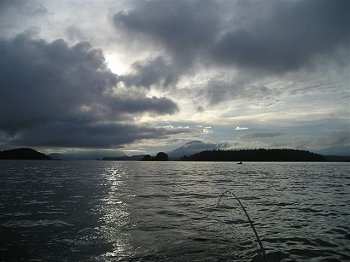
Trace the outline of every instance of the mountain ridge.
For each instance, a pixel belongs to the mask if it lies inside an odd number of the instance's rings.
[[[52,159],[48,156],[42,153],[30,148],[18,148],[16,149],[12,149],[8,150],[0,151],[0,159],[5,160],[50,160]]]

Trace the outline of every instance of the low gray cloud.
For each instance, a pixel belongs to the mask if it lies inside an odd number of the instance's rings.
[[[171,135],[182,133],[190,133],[192,130],[184,130],[176,129],[170,130],[163,128],[148,127],[140,125],[130,124],[100,123],[85,123],[63,122],[51,122],[36,128],[26,130],[17,134],[13,137],[14,141],[17,145],[36,146],[46,146],[78,148],[122,148],[123,145],[138,141],[142,139],[162,139],[167,138]]]
[[[282,141],[275,142],[271,143],[271,147],[284,148],[293,148],[307,150],[312,150],[318,153],[326,155],[350,155],[350,129],[340,129],[338,130],[334,130],[312,136],[303,136],[287,137]]]
[[[265,132],[267,133],[263,132],[265,133],[253,133],[242,135],[241,138],[246,139],[259,139],[270,138],[279,136],[283,135],[283,133],[277,132]]]
[[[86,38],[83,34],[79,28],[73,25],[70,26],[69,25],[65,31],[65,33],[69,40],[74,42],[75,41],[80,41],[82,39]]]
[[[35,0],[28,1],[26,0],[1,0],[0,3],[0,13],[4,12],[13,11],[19,12],[23,15],[31,15],[29,16],[46,14],[48,12],[46,8],[39,1]]]
[[[248,77],[243,77],[241,76],[230,79],[220,79],[220,77],[213,78],[208,81],[198,93],[200,96],[204,96],[210,105],[215,105],[221,102],[230,100],[235,99],[253,99],[255,98],[262,99],[266,98],[273,93],[277,95],[279,91],[271,90],[264,85],[255,83]]]
[[[0,39],[0,131],[12,144],[31,145],[91,147],[105,147],[116,146],[135,141],[139,139],[161,137],[167,134],[158,130],[133,124],[133,116],[147,113],[159,115],[175,113],[178,109],[174,102],[164,97],[147,97],[141,92],[119,91],[117,87],[118,81],[118,76],[112,73],[106,66],[102,51],[98,49],[93,49],[88,42],[81,42],[71,47],[62,39],[49,43],[43,40],[32,39],[23,33],[10,40]],[[121,121],[130,123],[128,124],[116,124]]]
[[[319,149],[324,148],[338,146],[350,146],[350,131],[349,129],[347,130],[334,130],[325,134],[321,136],[317,136],[305,138],[296,137],[291,143],[293,143],[293,146],[300,148],[315,148]]]
[[[194,154],[198,153],[202,151],[211,150],[226,150],[234,148],[235,144],[229,142],[215,143],[207,141],[195,140],[188,142],[183,145],[180,147],[173,150],[173,151],[169,152],[169,155],[174,158],[179,158],[186,155],[188,156]]]

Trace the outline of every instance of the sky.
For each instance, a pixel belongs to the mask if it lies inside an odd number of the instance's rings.
[[[121,152],[129,155],[171,150],[191,141],[226,145],[226,149],[259,148],[290,148],[316,151],[329,148],[348,149],[350,144],[350,15],[350,1],[344,0],[197,0],[113,0],[0,0],[0,148],[31,147],[47,152],[97,151],[110,152]]]

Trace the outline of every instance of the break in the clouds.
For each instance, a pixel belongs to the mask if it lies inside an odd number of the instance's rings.
[[[1,86],[0,109],[0,130],[11,144],[44,146],[81,147],[114,147],[133,142],[140,139],[163,137],[169,134],[159,129],[121,122],[127,120],[132,121],[132,116],[146,113],[158,115],[175,113],[178,109],[174,102],[164,97],[146,97],[145,94],[122,91],[118,89],[118,76],[113,73],[106,67],[104,57],[101,50],[92,48],[88,42],[82,42],[70,47],[64,40],[60,39],[50,43],[43,40],[32,39],[23,33],[10,40],[0,39],[0,76]]]
[[[175,148],[191,140],[203,139],[217,145],[223,141],[242,148],[282,146],[316,148],[349,145],[348,137],[349,125],[349,80],[350,2],[346,0],[269,0],[265,1],[245,0],[154,0],[136,1],[112,0],[90,1],[75,0],[71,1],[16,0],[0,2],[1,29],[0,52],[1,79],[0,114],[0,144],[5,145],[26,145],[70,147],[116,148],[125,146],[134,151],[156,150],[155,139],[160,138],[159,148],[172,148],[166,143],[176,143]]]
[[[238,126],[233,130],[238,131],[247,130],[250,128],[246,127],[242,127]]]

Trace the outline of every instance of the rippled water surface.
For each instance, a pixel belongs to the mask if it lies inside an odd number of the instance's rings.
[[[177,162],[123,162],[83,161],[0,161],[0,260],[9,261],[252,261],[259,261],[259,245],[244,213],[235,198],[223,197],[218,207],[219,196],[228,189],[236,194],[246,208],[264,245],[269,261],[350,261],[350,163],[246,163],[239,165],[231,163]]]

